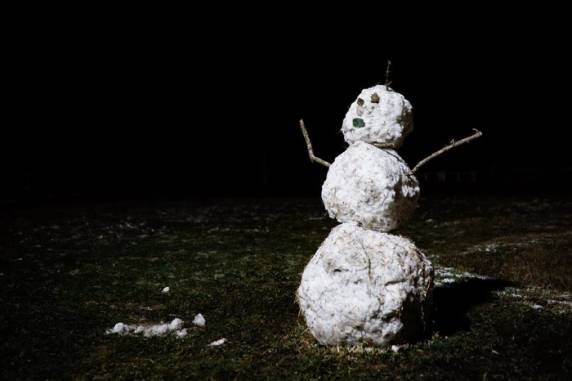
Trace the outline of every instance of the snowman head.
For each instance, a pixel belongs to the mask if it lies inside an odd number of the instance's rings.
[[[370,88],[364,89],[350,107],[343,121],[342,130],[346,142],[350,144],[361,141],[385,148],[398,148],[413,128],[412,111],[412,106],[402,95],[383,85],[377,85]]]

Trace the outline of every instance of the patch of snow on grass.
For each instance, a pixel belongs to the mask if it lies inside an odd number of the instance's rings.
[[[226,341],[225,337],[220,339],[212,342],[208,345],[214,347],[223,345]]]
[[[438,286],[455,283],[469,279],[491,279],[490,277],[483,275],[467,272],[461,272],[453,268],[447,267],[435,267],[435,285]]]
[[[106,331],[106,334],[117,334],[121,335],[136,334],[142,334],[146,337],[159,336],[174,332],[177,337],[184,337],[187,333],[186,329],[182,328],[184,323],[181,319],[175,318],[169,323],[154,324],[148,325],[125,324],[121,322],[115,324],[113,328]]]
[[[572,308],[572,302],[568,301],[554,300],[547,300],[548,303],[555,304],[559,304],[567,306]]]
[[[204,317],[201,313],[198,313],[194,318],[192,322],[195,325],[200,327],[204,327],[206,325],[206,321]]]
[[[536,310],[542,310],[550,312],[556,312],[562,314],[570,313],[572,310],[572,295],[569,293],[559,293],[552,290],[544,289],[535,287],[531,287],[519,289],[512,287],[508,287],[495,293],[500,297],[505,298],[509,298],[518,303],[529,307]]]
[[[182,329],[177,331],[176,330],[175,335],[179,338],[181,338],[187,336],[187,329]]]

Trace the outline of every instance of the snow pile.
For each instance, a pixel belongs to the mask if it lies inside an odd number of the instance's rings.
[[[226,341],[226,338],[222,338],[220,339],[212,342],[208,345],[214,347],[223,345]]]
[[[182,327],[184,323],[180,318],[175,318],[169,323],[146,325],[125,324],[121,322],[117,323],[113,328],[106,331],[106,334],[117,334],[121,335],[132,334],[142,334],[146,337],[157,336],[162,336],[173,332],[178,337],[183,337],[187,335],[187,330]]]
[[[420,189],[416,178],[411,174],[408,166],[395,151],[379,149],[370,144],[357,142],[337,157],[329,169],[327,176],[322,188],[322,199],[330,217],[335,218],[341,222],[349,222],[353,221],[368,229],[387,232],[396,228],[412,214],[416,207]]]
[[[332,345],[344,342],[352,344],[364,341],[380,345],[402,342],[416,336],[424,331],[430,305],[433,282],[433,270],[431,264],[410,240],[402,237],[364,229],[353,223],[344,223],[334,228],[305,268],[297,295],[300,307],[310,331],[320,343]]]
[[[201,313],[198,313],[194,318],[192,322],[195,325],[200,327],[204,327],[206,325],[206,321],[204,317]]]
[[[170,287],[164,287],[161,291],[161,293],[168,294],[170,291]]]
[[[343,122],[342,129],[345,141],[351,144],[360,141],[379,145],[385,148],[399,148],[405,138],[413,129],[412,106],[402,95],[383,85],[378,85],[373,87],[362,90],[355,102],[351,104]]]
[[[186,336],[187,334],[187,329],[183,329],[175,331],[175,334],[177,338],[182,338]]]

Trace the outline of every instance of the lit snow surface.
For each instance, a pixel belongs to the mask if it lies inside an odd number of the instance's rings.
[[[157,336],[162,336],[173,332],[178,337],[183,337],[187,335],[187,330],[182,328],[184,323],[181,319],[175,318],[170,323],[166,323],[146,325],[125,324],[121,322],[117,323],[113,328],[106,331],[106,334],[117,334],[121,335],[132,334],[136,335],[141,334],[146,337]]]
[[[435,285],[440,286],[457,283],[461,281],[465,281],[471,279],[491,280],[493,278],[483,275],[466,272],[460,272],[454,268],[448,267],[439,267],[435,269]]]
[[[403,222],[409,218],[416,208],[420,190],[417,180],[410,172],[409,167],[394,150],[384,150],[363,142],[357,142],[337,157],[330,167],[325,181],[322,187],[322,200],[331,218],[335,218],[340,222],[356,222],[365,228],[385,232],[395,229]]]
[[[214,346],[214,347],[223,345],[226,341],[226,338],[221,338],[221,339],[214,341],[209,344],[209,346]]]
[[[166,294],[170,292],[170,287],[165,287],[161,290],[161,294],[162,293]]]
[[[342,131],[345,140],[350,144],[360,141],[379,145],[388,148],[399,148],[405,137],[413,130],[412,106],[402,95],[383,85],[379,85],[362,90],[355,102],[351,104],[343,122]]]
[[[203,315],[199,313],[199,314],[196,315],[193,320],[192,323],[197,326],[203,327],[206,325],[206,321]]]
[[[355,344],[361,341],[382,345],[404,342],[415,337],[424,331],[426,318],[429,312],[433,280],[432,265],[410,240],[403,237],[364,229],[353,223],[344,223],[334,228],[305,268],[297,295],[298,302],[310,331],[321,344],[334,345],[344,343]]]

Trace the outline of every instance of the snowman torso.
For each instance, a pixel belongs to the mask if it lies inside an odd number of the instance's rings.
[[[394,150],[388,149],[380,149],[370,144],[359,141],[350,146],[347,150],[337,157],[329,170],[322,188],[322,199],[330,217],[334,218],[341,222],[348,222],[353,221],[368,229],[385,232],[395,229],[412,214],[416,207],[419,194],[419,186],[415,177],[411,174],[408,166]]]

